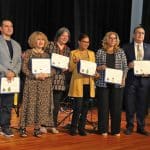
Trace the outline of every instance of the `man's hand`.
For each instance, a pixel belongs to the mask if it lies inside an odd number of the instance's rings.
[[[6,76],[7,80],[11,81],[15,76],[15,73],[11,71],[8,71],[6,74]]]
[[[128,64],[128,66],[130,69],[134,68],[134,64],[135,63],[131,62]]]

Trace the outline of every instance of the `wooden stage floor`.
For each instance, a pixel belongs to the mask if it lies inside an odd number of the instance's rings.
[[[86,125],[86,128],[89,133],[87,136],[72,136],[68,134],[67,129],[65,129],[70,122],[71,117],[67,117],[64,122],[61,123],[59,127],[60,133],[58,134],[46,133],[48,134],[43,134],[41,138],[39,138],[33,137],[32,132],[32,128],[34,127],[29,127],[27,128],[29,135],[25,138],[21,138],[19,135],[17,130],[18,126],[19,118],[18,118],[13,109],[12,116],[12,125],[15,136],[11,138],[7,138],[1,135],[0,136],[0,150],[150,150],[150,137],[147,137],[143,135],[140,135],[135,132],[131,135],[126,135],[122,132],[125,128],[125,115],[123,111],[122,115],[121,132],[121,136],[117,137],[109,135],[108,137],[104,137],[95,133],[96,123],[97,119],[96,110],[90,110],[88,116],[88,120],[94,122],[94,124],[93,125],[89,124]],[[147,117],[146,122],[146,129],[150,131],[150,113]],[[61,112],[59,116],[59,120],[61,120],[71,112],[69,111],[65,112]],[[136,131],[136,126],[135,129]]]

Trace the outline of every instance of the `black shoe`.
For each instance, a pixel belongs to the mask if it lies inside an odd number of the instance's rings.
[[[99,134],[99,135],[105,135],[108,134],[108,131],[101,131],[101,130],[98,130],[96,131],[96,134]],[[110,134],[110,133],[109,133]]]
[[[70,130],[70,135],[74,136],[78,134],[76,130]]]
[[[123,132],[127,135],[131,135],[133,131],[133,129],[130,129],[128,128]]]
[[[27,137],[27,133],[25,128],[20,128],[19,131],[21,137]]]
[[[4,135],[3,131],[2,133],[2,128],[0,126],[0,135]]]
[[[147,131],[143,129],[144,130],[137,129],[137,133],[147,136],[150,136],[150,133]]]
[[[101,135],[103,133],[101,131],[97,130],[96,133],[97,134]]]
[[[12,128],[4,128],[3,130],[2,128],[3,135],[7,137],[13,137],[14,135],[11,129]]]
[[[87,134],[84,130],[79,130],[79,135],[84,136],[88,135]]]
[[[38,129],[34,129],[34,131],[33,136],[37,137],[41,137],[42,135],[41,130],[40,132],[40,128]]]

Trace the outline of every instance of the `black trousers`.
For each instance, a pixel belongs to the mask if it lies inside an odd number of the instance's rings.
[[[14,94],[1,94],[0,97],[0,125],[2,129],[2,130],[6,128],[9,128],[10,126],[11,114],[11,110],[13,106],[13,104]]]
[[[60,107],[60,102],[63,101],[64,93],[64,91],[60,91],[54,90],[53,93],[54,106],[53,115],[54,127],[57,127],[58,115],[58,114]]]
[[[125,101],[126,119],[127,123],[126,127],[130,129],[133,129],[134,127],[134,119],[136,113],[137,126],[137,129],[142,130],[144,129],[145,125],[145,118],[147,110],[148,102],[147,96],[149,92],[150,86],[150,78],[136,78],[132,83],[132,84],[127,85],[125,89]]]
[[[98,107],[98,129],[99,133],[108,133],[109,131],[109,114],[110,112],[111,122],[111,134],[116,134],[120,132],[121,117],[122,105],[123,89],[121,88],[115,88],[114,86],[110,86],[106,88],[101,87],[97,87],[96,90],[97,99]]]
[[[83,131],[85,128],[86,120],[89,106],[89,102],[90,94],[89,85],[84,85],[83,88],[83,97],[75,97],[73,101],[73,114],[71,124],[71,130],[75,131],[78,128],[79,131]]]

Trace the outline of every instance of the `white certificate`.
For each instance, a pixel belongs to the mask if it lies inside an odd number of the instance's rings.
[[[51,58],[52,66],[55,67],[63,69],[68,69],[69,63],[69,57],[61,55],[54,53],[53,52]]]
[[[51,62],[49,58],[33,58],[31,59],[32,63],[32,73],[35,74],[42,73],[46,73],[50,74],[51,72]]]
[[[6,77],[2,77],[1,80],[1,82],[0,93],[3,94],[15,93],[19,93],[20,91],[20,78],[19,77],[15,77],[13,80],[9,81],[8,81]]]
[[[120,84],[120,86],[122,82],[123,72],[122,70],[107,68],[106,67],[105,74],[105,82],[116,84]]]
[[[79,65],[79,72],[82,74],[93,76],[95,76],[96,70],[96,66],[97,66],[95,62],[88,61],[84,60],[80,60]]]
[[[134,74],[137,75],[150,75],[150,61],[142,60],[144,61],[134,61]]]

